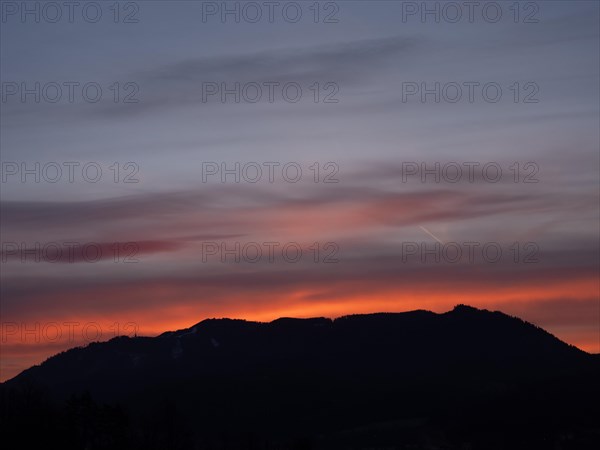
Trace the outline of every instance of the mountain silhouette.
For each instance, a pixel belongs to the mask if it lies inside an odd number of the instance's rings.
[[[300,319],[282,318],[266,323],[227,319],[207,319],[189,328],[152,337],[121,337],[64,352],[2,384],[2,420],[11,437],[23,444],[23,431],[47,412],[56,423],[47,433],[64,442],[63,448],[155,448],[249,449],[302,448],[308,449],[495,448],[595,448],[599,441],[599,397],[600,361],[597,355],[591,355],[561,341],[537,326],[504,314],[460,305],[443,315],[425,311],[352,315],[333,320],[324,318]],[[32,447],[42,442],[32,435]]]

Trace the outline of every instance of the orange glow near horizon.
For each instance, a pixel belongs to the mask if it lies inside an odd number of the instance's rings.
[[[416,285],[376,287],[374,282],[368,285],[361,281],[339,284],[331,283],[320,287],[300,288],[286,295],[275,292],[267,295],[263,292],[248,293],[244,299],[198,306],[194,299],[179,295],[180,302],[170,302],[167,308],[158,303],[138,311],[131,310],[122,313],[82,314],[76,317],[58,317],[39,319],[37,341],[35,334],[35,318],[17,322],[17,330],[3,323],[2,336],[2,352],[3,356],[1,380],[9,379],[31,365],[39,363],[58,352],[96,340],[105,341],[117,335],[155,336],[164,332],[187,328],[207,318],[232,318],[266,322],[282,317],[323,317],[334,318],[346,315],[382,312],[400,312],[423,309],[439,313],[451,310],[456,304],[468,304],[482,309],[499,310],[531,322],[545,329],[559,338],[590,353],[600,353],[600,334],[593,320],[585,326],[548,322],[536,312],[536,306],[542,301],[562,301],[570,298],[585,302],[598,304],[597,279],[583,277],[577,280],[550,280],[536,283],[532,282],[502,286],[492,291],[475,283],[459,283],[451,291],[447,285],[430,286]],[[153,292],[169,298],[177,298],[174,291],[165,286]],[[78,323],[70,335],[68,327],[59,325],[68,322]],[[57,324],[63,335],[57,339]],[[597,324],[598,312],[594,318]],[[348,292],[355,287],[355,292]]]

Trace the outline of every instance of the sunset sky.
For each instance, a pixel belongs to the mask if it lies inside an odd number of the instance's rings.
[[[303,17],[294,24],[275,14],[273,23],[226,20],[206,15],[201,2],[138,1],[137,23],[115,23],[107,3],[97,24],[81,20],[38,23],[4,15],[1,27],[2,118],[0,128],[2,170],[1,197],[1,381],[67,348],[118,334],[153,335],[186,327],[214,316],[268,321],[283,316],[304,317],[421,309],[444,312],[459,303],[506,312],[537,324],[565,341],[590,352],[600,353],[599,208],[600,132],[599,2],[538,2],[537,23],[516,23],[508,2],[503,2],[502,19],[493,24],[480,17],[451,23],[407,16],[400,1],[336,1],[337,10],[323,10],[317,24],[307,2],[301,2]],[[286,101],[277,87],[273,103],[264,97],[255,103],[205,95],[208,83],[238,83],[297,83],[303,90],[298,102]],[[87,102],[76,87],[73,103],[63,97],[55,103],[41,99],[7,94],[11,87],[41,83],[96,83],[103,88],[99,102]],[[459,85],[478,82],[472,102],[464,96],[457,102],[405,94],[408,86],[437,83]],[[264,175],[256,182],[205,172],[222,164],[246,166],[251,179],[258,164]],[[94,262],[76,250],[72,256],[64,254],[66,243],[93,244],[103,252]],[[483,98],[481,85],[501,86],[503,96],[494,103]],[[82,177],[81,166],[91,163],[103,172],[95,183]],[[220,245],[250,249],[240,260],[221,252]],[[451,181],[456,165],[464,168],[472,164],[474,176]],[[21,176],[22,165],[33,168],[48,166],[46,174]],[[439,181],[420,169],[435,170],[436,164],[449,170]],[[454,259],[455,244],[463,250],[472,244],[473,254]],[[58,244],[64,253],[54,261],[44,260]],[[78,163],[71,183],[64,167],[73,161]],[[498,259],[482,253],[483,247],[502,250]],[[65,171],[55,183],[49,181],[57,164]],[[269,181],[265,163],[273,163],[274,182]],[[267,256],[265,243],[275,243],[272,261]],[[257,262],[251,262],[257,245],[264,252]],[[119,101],[114,102],[114,83],[119,83]],[[322,22],[329,11],[338,23]],[[299,166],[302,179],[290,182]],[[137,103],[122,103],[131,93]],[[298,247],[303,257],[291,261]],[[503,175],[492,182],[498,167]],[[294,166],[282,175],[283,165]]]

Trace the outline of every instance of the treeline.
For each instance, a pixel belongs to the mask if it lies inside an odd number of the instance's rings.
[[[140,415],[117,404],[98,404],[88,392],[72,396],[64,402],[56,402],[42,389],[26,385],[18,389],[0,387],[0,401],[1,405],[0,424],[3,448],[24,450],[46,448],[59,448],[63,450],[259,450],[310,450],[314,448],[309,439],[298,437],[280,440],[267,439],[251,432],[233,432],[219,433],[203,428],[202,424],[192,423],[178,409],[174,402],[166,399],[156,401],[156,405]]]

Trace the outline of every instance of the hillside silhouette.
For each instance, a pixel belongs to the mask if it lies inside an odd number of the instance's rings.
[[[266,323],[227,319],[209,319],[183,330],[168,332],[156,337],[120,337],[63,352],[3,383],[1,391],[3,439],[22,448],[37,448],[51,441],[61,442],[64,449],[283,449],[579,449],[596,448],[600,440],[600,359],[567,344],[538,327],[505,314],[460,305],[443,315],[425,311],[352,315],[333,320],[324,318],[302,319],[282,318]]]

